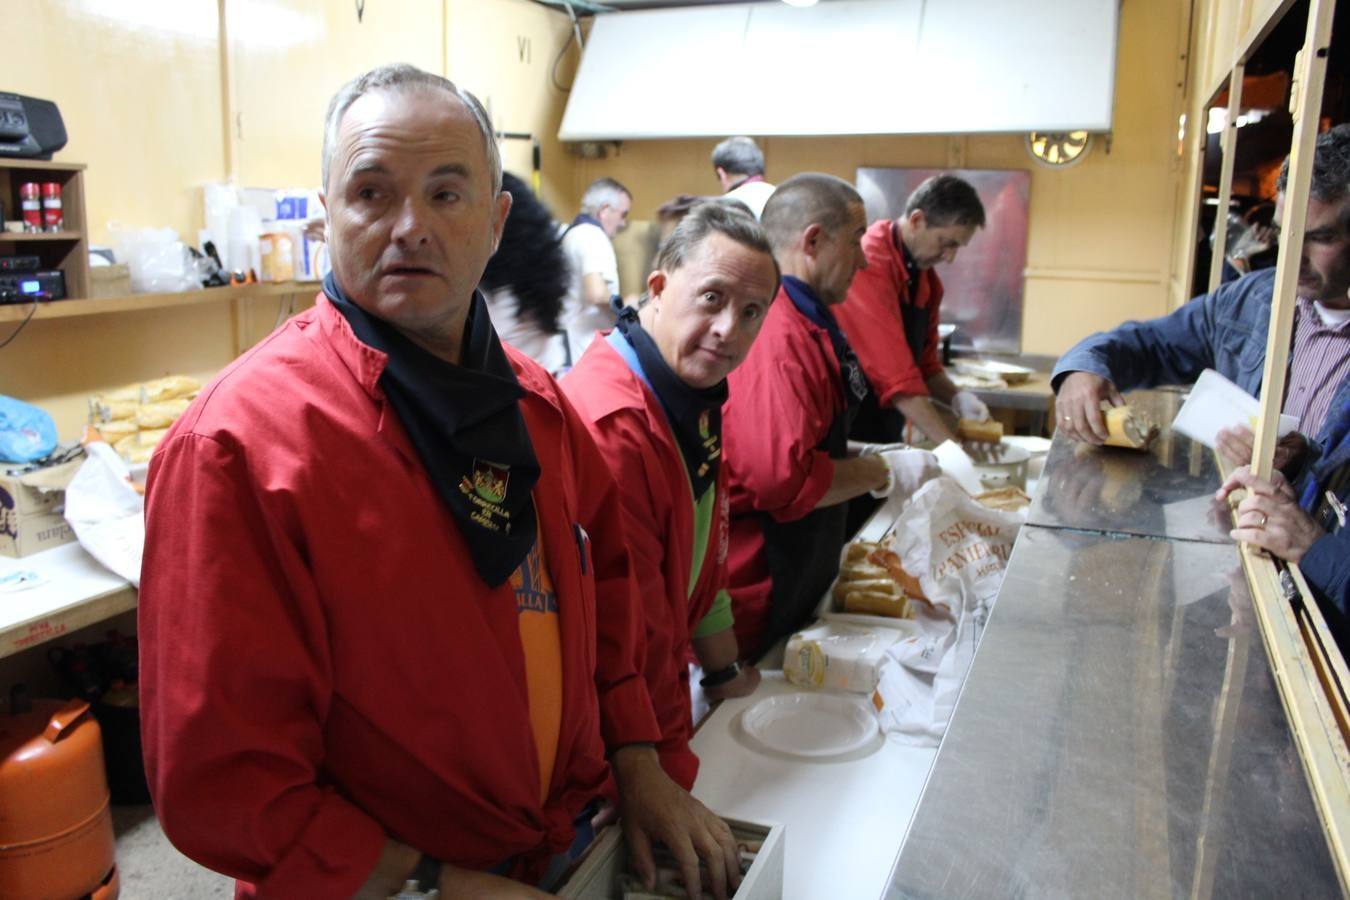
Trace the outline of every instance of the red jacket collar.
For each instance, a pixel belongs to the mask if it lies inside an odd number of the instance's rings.
[[[904,252],[897,244],[897,239],[893,239],[893,229],[898,232],[893,219],[882,219],[874,222],[869,226],[861,241],[869,266],[882,266],[890,283],[896,285],[903,299],[910,280],[909,272],[905,265]],[[918,271],[919,284],[914,303],[918,308],[927,306],[934,294],[934,289],[940,282],[936,272],[931,268]]]
[[[587,405],[596,420],[623,409],[637,410],[644,416],[655,439],[668,443],[678,454],[659,400],[648,386],[632,371],[624,360],[607,341],[607,331],[593,341],[575,370],[567,378],[574,378],[580,375],[582,381],[592,386]]]

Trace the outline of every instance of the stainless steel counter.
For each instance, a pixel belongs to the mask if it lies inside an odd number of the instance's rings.
[[[888,898],[1120,897],[1333,897],[1341,891],[1255,625],[1234,547],[1207,543],[1093,535],[1029,526],[1019,536],[1006,579],[892,875]]]
[[[1214,517],[1212,495],[1221,482],[1213,452],[1182,435],[1172,433],[1169,426],[1184,399],[1184,393],[1166,389],[1134,392],[1126,399],[1162,428],[1162,434],[1147,452],[1074,443],[1056,434],[1028,519],[1028,524],[1090,531],[1229,543],[1227,522]]]
[[[1218,478],[1210,452],[1166,431],[1182,397],[1172,392],[1145,392],[1129,397],[1164,426],[1163,438],[1149,454],[1078,450],[1057,436],[1038,486],[1030,523],[1018,537],[998,599],[892,873],[886,898],[1116,898],[1340,896],[1340,886],[1257,629],[1236,548],[1206,515]]]

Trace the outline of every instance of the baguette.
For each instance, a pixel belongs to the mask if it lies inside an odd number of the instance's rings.
[[[171,425],[187,408],[190,402],[185,396],[165,401],[140,405],[135,409],[134,418],[139,427],[143,429],[165,428]]]
[[[139,406],[133,401],[125,400],[110,400],[95,398],[90,399],[90,421],[100,422],[117,421],[131,419],[134,415]]]
[[[911,618],[912,614],[908,598],[897,589],[894,594],[888,591],[854,589],[846,590],[842,606],[846,612],[869,614],[892,618]],[[897,588],[892,582],[886,582],[890,587]]]
[[[156,403],[191,394],[200,390],[201,386],[200,382],[187,376],[175,375],[147,382],[141,386],[140,399],[141,403]]]
[[[1002,511],[1015,512],[1031,504],[1031,498],[1022,490],[1015,486],[1009,486],[977,494],[974,499],[986,507]]]
[[[1137,412],[1128,406],[1110,407],[1104,410],[1104,417],[1109,437],[1103,442],[1109,446],[1133,449],[1146,449],[1159,434],[1159,428],[1143,413]]]
[[[869,560],[885,569],[889,575],[909,597],[926,602],[927,598],[918,579],[904,569],[899,556],[893,551],[884,547],[879,547],[868,556]]]
[[[96,427],[101,439],[111,444],[115,444],[127,436],[135,436],[138,430],[136,423],[131,419],[120,419],[99,423]]]

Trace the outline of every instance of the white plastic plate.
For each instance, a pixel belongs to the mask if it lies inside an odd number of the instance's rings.
[[[844,754],[862,747],[879,732],[876,716],[866,701],[830,693],[810,692],[769,696],[750,707],[742,715],[742,726],[747,734],[768,748],[792,755],[804,757],[820,757]]]

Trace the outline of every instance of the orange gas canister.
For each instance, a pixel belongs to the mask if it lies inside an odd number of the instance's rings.
[[[118,893],[114,859],[114,840],[99,729],[84,701],[27,700],[16,689],[8,709],[0,709],[0,897],[39,900],[72,900],[91,896],[100,900],[113,900]]]

